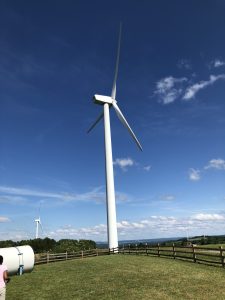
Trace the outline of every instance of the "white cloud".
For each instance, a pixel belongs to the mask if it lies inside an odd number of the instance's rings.
[[[118,158],[112,163],[117,166],[118,166],[124,171],[126,171],[128,167],[132,167],[135,163],[134,160],[133,160],[130,158]]]
[[[161,200],[166,201],[171,201],[175,200],[175,196],[173,195],[168,195],[170,194],[166,195],[162,195],[160,198]]]
[[[192,219],[200,221],[219,221],[223,220],[221,221],[225,220],[225,219],[224,215],[218,214],[207,214],[199,213],[201,214],[197,214],[193,216],[192,215]]]
[[[151,170],[152,166],[150,165],[143,166],[142,164],[135,161],[131,158],[127,157],[129,158],[118,158],[113,161],[114,166],[118,166],[120,168],[124,171],[127,171],[129,167],[134,167],[134,166],[140,170],[143,170],[147,172]]]
[[[123,239],[127,240],[132,239],[157,238],[162,237],[173,237],[186,235],[187,228],[190,236],[205,234],[223,234],[225,226],[225,215],[220,213],[205,213],[199,212],[199,213],[186,217],[178,217],[158,215],[151,216],[147,218],[139,220],[120,220],[117,224],[119,239]],[[57,240],[62,238],[81,239],[91,239],[97,241],[107,241],[107,224],[99,224],[92,226],[78,228],[70,225],[65,225],[48,232],[47,236]],[[32,236],[28,237],[27,232],[16,231],[12,232],[8,231],[6,232],[0,232],[1,238],[4,239],[11,239],[16,240],[32,238]]]
[[[217,230],[217,228],[221,228],[221,222],[223,222],[225,227],[225,216],[221,214],[206,214],[200,213],[186,218],[180,217],[181,218],[176,218],[172,216],[152,216],[147,219],[145,219],[133,222],[126,221],[122,221],[117,224],[119,236],[126,236],[127,239],[132,238],[142,238],[157,237],[165,235],[166,237],[171,236],[182,236],[183,232],[186,234],[187,229],[189,228],[189,232],[194,235],[199,233],[200,235],[205,229],[212,230]]]
[[[184,77],[180,78],[174,78],[173,76],[169,76],[159,80],[156,84],[156,89],[154,93],[158,95],[160,98],[160,102],[162,102],[164,104],[168,104],[173,102],[182,94],[183,90],[182,86],[181,86],[183,82],[187,81],[187,78]]]
[[[38,191],[29,189],[1,186],[0,187],[0,203],[20,204],[24,204],[29,203],[29,198],[35,197],[48,199],[51,200],[51,199],[56,201],[56,203],[61,203],[61,204],[69,202],[80,201],[93,201],[96,203],[104,203],[106,198],[105,190],[101,187],[97,187],[88,192],[82,193],[66,193],[68,192],[57,193]],[[116,194],[116,201],[121,202],[130,201],[130,197],[126,194],[118,191]]]
[[[223,61],[219,59],[215,59],[212,63],[215,68],[217,68],[225,65],[225,61]]]
[[[214,169],[221,170],[225,170],[225,160],[218,158],[220,159],[214,159],[210,160],[208,165],[204,167],[206,168],[204,169]]]
[[[143,167],[144,170],[148,172],[149,171],[150,171],[152,167],[150,166],[152,165],[148,165],[148,166]]]
[[[178,221],[173,217],[157,216],[153,216],[148,219],[137,221],[131,221],[123,220],[117,223],[117,227],[119,236],[126,239],[139,237],[140,238],[145,235],[155,231],[159,234],[163,232],[171,230],[173,227],[180,226]],[[75,228],[71,226],[65,226],[49,233],[50,237],[58,239],[63,238],[71,238],[78,239],[82,238],[98,240],[107,240],[107,226],[104,224],[100,224],[92,227]]]
[[[225,170],[225,160],[220,158],[216,159],[211,159],[205,167],[200,170],[192,168],[189,169],[189,179],[193,181],[197,181],[201,179],[201,175],[207,170],[213,169],[214,170]]]
[[[0,186],[0,193],[3,193],[12,195],[29,196],[38,197],[55,198],[61,198],[62,196],[62,195],[54,193],[45,192],[33,190],[21,188],[10,187],[6,186]]]
[[[117,227],[118,229],[130,227],[130,223],[127,221],[122,221],[117,223]]]
[[[134,222],[130,224],[134,227],[132,228],[144,228],[145,227],[144,224],[138,223],[139,222]]]
[[[0,216],[0,223],[3,223],[11,221],[10,220],[10,219],[6,217]]]
[[[65,226],[61,228],[54,230],[56,231],[51,231],[49,234],[50,237],[58,239],[63,238],[83,239],[92,239],[96,240],[100,239],[98,238],[103,239],[101,238],[105,239],[107,232],[107,226],[104,224],[100,224],[92,227],[89,227],[75,228],[71,226]]]
[[[193,168],[190,168],[189,171],[189,179],[192,181],[197,181],[201,179],[201,173],[200,175],[201,171],[199,170],[197,170]]]
[[[208,81],[202,81],[198,83],[194,84],[186,89],[185,93],[183,97],[184,100],[189,100],[195,97],[196,93],[200,91],[200,90],[205,88],[213,84],[217,81],[221,79],[225,80],[225,74],[221,74],[221,75],[214,76],[216,75],[210,75],[210,77]]]

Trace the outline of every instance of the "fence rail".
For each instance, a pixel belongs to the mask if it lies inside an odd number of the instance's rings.
[[[175,246],[174,243],[171,247],[165,246],[160,246],[159,244],[156,246],[151,246],[147,245],[143,247],[132,247],[128,246],[120,248],[108,249],[96,249],[80,251],[76,252],[54,253],[49,252],[35,255],[35,265],[67,260],[76,259],[80,259],[90,257],[113,254],[116,253],[124,255],[142,255],[149,256],[166,257],[174,259],[178,259],[191,261],[195,263],[201,263],[213,265],[219,265],[223,267],[225,266],[225,250],[221,246],[217,248],[210,248],[195,246]]]
[[[119,249],[119,253],[123,254],[144,255],[149,255],[161,257],[169,257],[175,259],[189,260],[195,263],[203,263],[213,265],[221,265],[223,268],[225,265],[225,249],[222,248],[222,246],[216,248],[196,246],[192,245],[193,246],[175,246],[174,243],[171,247],[165,246],[160,246],[159,244],[151,247],[147,245],[144,247],[124,247],[121,249]]]
[[[87,250],[74,252],[54,253],[46,252],[48,253],[35,254],[35,265],[49,263],[53,262],[69,260],[74,259],[82,259],[82,258],[98,256],[103,255],[109,255],[110,253],[111,252],[107,249],[94,249],[90,250]]]

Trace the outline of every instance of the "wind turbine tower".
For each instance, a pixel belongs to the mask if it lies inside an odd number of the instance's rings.
[[[36,232],[35,237],[36,239],[39,238],[39,225],[41,225],[41,222],[40,217],[36,219],[35,218],[36,228]]]
[[[142,147],[121,111],[117,105],[116,96],[116,85],[118,72],[120,51],[121,37],[121,33],[122,27],[120,23],[119,39],[118,42],[117,56],[116,63],[115,72],[111,96],[95,95],[93,96],[94,103],[103,106],[103,110],[97,119],[89,129],[88,134],[103,117],[104,119],[104,126],[105,148],[105,152],[106,190],[107,219],[108,246],[110,250],[118,248],[118,239],[117,228],[116,213],[115,194],[114,179],[113,166],[112,149],[111,136],[110,119],[109,108],[113,107],[119,119],[126,128],[134,140],[140,150],[142,150]]]
[[[39,207],[39,217],[38,218],[34,220],[36,224],[36,232],[35,237],[36,239],[39,238],[39,225],[41,228],[43,233],[43,229],[40,217],[40,205]]]

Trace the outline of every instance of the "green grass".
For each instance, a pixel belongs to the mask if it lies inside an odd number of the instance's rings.
[[[62,300],[97,299],[129,299],[175,300],[177,299],[182,300],[191,299],[196,300],[203,299],[212,300],[210,299],[220,300],[225,299],[225,270],[220,268],[163,258],[130,255],[112,255],[110,256],[105,256],[60,262],[36,266],[32,273],[21,276],[14,276],[7,287],[7,299],[12,300],[31,300],[58,299]]]
[[[200,247],[213,248],[217,248],[218,250],[221,245],[225,250],[225,244],[221,243],[217,244],[214,244],[200,245]]]

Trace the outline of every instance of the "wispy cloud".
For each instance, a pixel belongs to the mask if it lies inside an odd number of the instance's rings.
[[[153,215],[147,218],[136,220],[135,219],[131,220],[122,219],[117,224],[119,239],[136,239],[161,237],[184,236],[188,228],[189,235],[196,235],[205,233],[210,234],[222,234],[225,226],[225,214],[220,212],[209,212],[205,213],[201,211],[200,212],[184,217],[179,217],[159,215]],[[77,227],[70,225],[63,225],[60,227],[50,230],[46,233],[48,237],[59,239],[63,238],[86,239],[92,239],[96,241],[107,241],[107,224],[98,224],[93,226]],[[31,238],[33,234],[16,230],[12,231],[0,232],[2,239],[9,239],[18,240]],[[0,222],[9,222],[10,220],[6,217],[0,217]]]
[[[7,217],[0,216],[0,223],[10,222],[9,221],[11,220]]]
[[[128,171],[128,168],[135,167],[141,170],[148,172],[151,170],[152,166],[150,165],[144,165],[138,162],[137,162],[131,158],[127,157],[129,158],[116,158],[114,162],[113,161],[114,166],[118,166],[122,171]]]
[[[64,195],[61,194],[46,192],[39,191],[35,190],[20,188],[5,186],[0,186],[0,193],[10,194],[11,195],[28,196],[38,197],[55,198],[60,198]]]
[[[167,195],[162,195],[160,198],[160,200],[165,201],[174,201],[175,200],[175,196],[174,195],[166,194]]]
[[[225,66],[225,61],[223,61],[219,59],[215,59],[215,60],[211,62],[211,65],[216,68],[220,67]]]
[[[192,181],[199,181],[201,179],[201,175],[205,172],[211,170],[225,170],[225,160],[220,158],[216,159],[211,159],[201,170],[192,168],[189,169],[189,179]]]
[[[46,192],[29,189],[19,188],[4,186],[0,186],[0,202],[15,204],[24,204],[30,202],[27,200],[31,197],[44,198],[45,200],[50,199],[57,200],[57,203],[65,204],[66,203],[78,201],[100,203],[104,203],[106,198],[104,188],[100,187],[95,188],[88,192],[82,193],[70,193],[66,192],[58,193]],[[124,193],[117,191],[116,194],[116,198],[117,202],[121,202],[130,201],[130,196]]]
[[[221,75],[214,76],[216,75],[210,75],[210,77],[208,81],[202,81],[198,83],[196,83],[187,88],[183,97],[184,100],[189,100],[195,97],[196,94],[201,90],[211,85],[212,85],[217,81],[223,79],[221,80],[225,80],[225,74],[221,74]]]
[[[124,238],[126,239],[139,237],[144,236],[147,232],[156,230],[160,232],[166,231],[166,228],[173,226],[177,223],[178,224],[177,220],[173,217],[153,216],[148,219],[146,219],[139,221],[131,221],[123,220],[117,223],[118,233],[120,238]],[[67,226],[63,228],[58,229],[54,231],[50,232],[50,236],[55,237],[61,238],[65,237],[82,238],[88,238],[96,240],[106,240],[107,230],[107,226],[104,224],[100,224],[92,227],[80,228],[74,228],[71,226]]]
[[[189,179],[192,181],[199,181],[201,178],[201,171],[193,168],[190,168],[189,171]]]
[[[152,167],[150,166],[152,165],[146,165],[148,166],[144,166],[143,169],[144,170],[148,172],[150,171]]]
[[[224,170],[225,170],[225,160],[219,158],[217,159],[213,159],[209,161],[208,165],[204,167],[206,170],[209,169]]]
[[[1,191],[0,193],[0,203],[4,203],[16,205],[27,204],[27,199],[25,197],[12,195],[1,195]]]
[[[225,74],[221,74],[217,75],[210,75],[210,76],[208,80],[202,80],[193,84],[193,78],[189,79],[185,77],[177,78],[170,76],[160,79],[156,84],[156,88],[154,92],[155,93],[153,94],[158,96],[160,102],[164,104],[168,104],[172,103],[179,98],[188,101],[194,98],[199,91],[204,89],[212,85],[219,80],[225,80]],[[216,63],[219,64],[219,62]]]
[[[69,238],[82,239],[86,238],[87,239],[91,239],[98,240],[98,238],[102,239],[104,236],[104,240],[105,239],[107,231],[107,226],[104,224],[100,224],[92,227],[89,227],[75,228],[70,225],[64,226],[61,228],[57,229],[54,231],[49,232],[49,236],[57,239],[60,238],[65,238],[65,237]]]
[[[183,82],[187,81],[187,78],[184,77],[180,78],[176,78],[172,76],[168,76],[160,80],[156,83],[156,89],[154,93],[159,96],[159,100],[164,104],[168,104],[173,102],[182,94],[183,90],[182,86],[181,86]]]
[[[116,166],[118,166],[124,171],[126,171],[128,167],[131,167],[135,165],[135,161],[130,158],[118,158],[112,163]]]
[[[190,61],[191,60],[185,59],[180,59],[177,64],[177,66],[179,69],[183,69],[190,70],[192,69],[192,65]]]
[[[192,215],[192,219],[200,221],[216,221],[225,220],[225,216],[220,214],[208,214],[200,213],[198,214],[197,214],[193,216]]]
[[[118,234],[120,239],[134,239],[149,238],[149,234],[151,237],[166,236],[179,236],[186,235],[187,228],[190,235],[193,231],[194,234],[201,234],[205,233],[205,230],[214,232],[219,229],[219,234],[221,231],[221,226],[225,226],[225,218],[224,214],[216,213],[200,213],[184,218],[178,218],[171,216],[154,215],[145,219],[129,221],[127,220],[122,220],[117,223]],[[69,237],[78,239],[81,238],[87,238],[97,240],[107,240],[107,226],[104,224],[100,224],[92,227],[76,228],[69,226],[65,226],[54,231],[50,232],[50,236],[56,238],[64,238]]]

